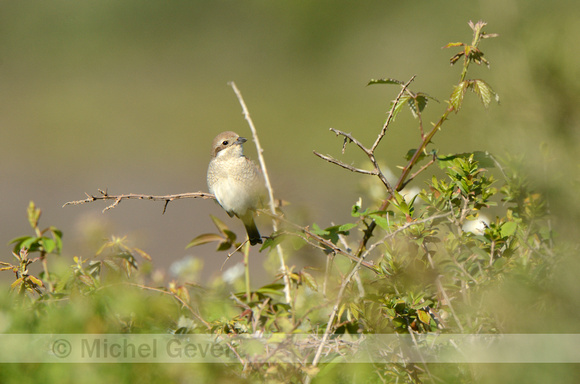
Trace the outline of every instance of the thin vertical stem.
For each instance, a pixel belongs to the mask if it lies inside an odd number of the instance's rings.
[[[246,242],[242,249],[243,251],[244,257],[245,279],[245,283],[246,299],[247,303],[250,303],[251,299],[250,275],[249,260],[249,254],[250,246],[249,242]]]
[[[260,144],[256,129],[251,118],[241,93],[234,82],[230,82],[227,84],[231,86],[242,108],[243,114],[252,132],[253,137],[257,150],[259,162],[264,176],[267,190],[269,195],[269,207],[272,214],[276,217],[276,210],[274,197],[272,188],[267,170],[265,161],[263,157],[263,150]],[[289,304],[291,304],[290,282],[288,270],[285,263],[283,250],[279,243],[276,248],[280,263],[280,269],[283,275],[285,300]],[[278,229],[278,225],[276,220],[272,218],[272,226],[275,233]]]

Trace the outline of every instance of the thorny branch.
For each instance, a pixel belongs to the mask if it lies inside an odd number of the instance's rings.
[[[333,156],[325,155],[321,154],[315,151],[314,150],[314,154],[322,159],[353,172],[370,175],[375,176],[379,174],[375,171],[377,170],[370,171],[354,167],[332,157]]]
[[[407,92],[407,88],[416,76],[412,76],[410,80],[401,85],[402,88],[393,103],[386,120],[376,140],[370,149],[366,147],[349,133],[338,130],[334,128],[329,129],[336,134],[344,137],[343,154],[345,149],[347,142],[351,142],[358,146],[367,156],[375,168],[371,171],[369,171],[354,167],[332,157],[327,155],[323,155],[316,151],[313,151],[315,155],[329,162],[354,172],[368,175],[377,176],[385,186],[388,192],[392,195],[393,189],[381,170],[379,165],[375,157],[374,153],[379,143],[385,135],[389,125],[393,118],[395,113],[395,109],[402,96]]]
[[[70,205],[79,205],[89,203],[100,200],[114,200],[114,202],[103,209],[103,212],[116,207],[122,200],[129,199],[160,201],[165,201],[163,213],[165,213],[168,204],[175,200],[189,198],[215,199],[214,194],[203,192],[194,192],[177,194],[165,195],[128,194],[116,195],[109,195],[107,190],[97,189],[101,196],[96,196],[85,193],[87,197],[85,200],[70,201],[64,204],[63,207]]]
[[[420,145],[417,149],[412,157],[404,168],[395,186],[396,191],[402,190],[404,186],[418,174],[426,168],[422,168],[414,174],[410,176],[411,170],[419,161],[421,155],[425,153],[426,148],[434,136],[441,128],[443,124],[449,117],[452,112],[457,112],[451,101],[443,114],[428,134],[425,135],[421,132],[422,139]],[[469,24],[474,32],[474,36],[472,46],[476,48],[481,38],[495,37],[495,34],[485,34],[482,29],[487,23],[480,22],[474,25],[471,21]],[[357,255],[362,254],[377,224],[374,220],[368,227],[364,234],[363,238],[360,243]],[[466,55],[462,72],[460,78],[460,84],[464,81],[471,61],[470,61]],[[379,209],[381,211],[386,211],[393,196],[392,190],[389,190],[388,196],[382,203]],[[429,165],[433,164],[430,161]]]
[[[314,154],[327,161],[351,171],[363,174],[378,176],[385,185],[388,192],[387,198],[381,204],[380,211],[386,211],[396,191],[402,190],[407,183],[436,161],[436,157],[434,153],[431,160],[412,175],[411,170],[416,166],[433,137],[450,115],[455,109],[451,102],[439,120],[434,126],[430,132],[425,135],[421,119],[420,124],[421,143],[403,170],[393,189],[383,175],[374,156],[375,150],[386,133],[388,126],[395,114],[395,109],[400,99],[407,90],[408,85],[413,81],[414,76],[404,85],[393,103],[387,119],[373,146],[369,150],[349,134],[331,128],[332,132],[345,137],[343,152],[347,142],[354,142],[367,156],[374,166],[374,171],[362,170],[342,162],[329,156],[324,156],[316,152]],[[364,236],[355,255],[359,260],[353,267],[350,273],[342,283],[320,345],[314,358],[312,366],[317,366],[323,346],[331,332],[346,287],[359,268],[366,257],[373,248],[384,242],[386,238],[367,247],[369,241],[377,224],[374,219],[364,232]],[[438,287],[444,296],[454,317],[463,332],[463,329],[439,279],[437,280]],[[478,41],[478,37],[482,35],[482,29],[485,23],[478,23],[476,27],[469,23],[474,31],[474,40],[472,44],[476,48]],[[464,68],[461,77],[461,82],[465,81],[465,75],[470,61],[466,54]],[[395,233],[386,235],[390,237]],[[309,377],[306,382],[311,382]],[[404,226],[398,230],[404,230]]]
[[[401,90],[394,101],[390,110],[387,118],[380,133],[379,134],[375,142],[371,148],[373,154],[382,139],[385,135],[389,125],[394,118],[396,106],[398,105],[400,99],[408,90],[408,88],[411,83],[417,77],[414,75],[403,85]]]

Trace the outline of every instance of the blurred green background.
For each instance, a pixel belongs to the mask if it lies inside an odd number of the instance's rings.
[[[397,88],[365,85],[370,78],[392,77],[405,80],[417,73],[412,89],[422,91],[444,101],[459,77],[458,68],[450,68],[448,59],[455,51],[439,49],[449,41],[471,41],[468,20],[487,20],[487,32],[501,34],[481,45],[492,68],[474,68],[469,76],[485,78],[501,96],[501,104],[485,110],[471,94],[463,112],[451,119],[436,139],[435,145],[444,153],[486,150],[496,154],[525,153],[531,174],[552,199],[552,207],[564,236],[574,236],[579,204],[569,181],[578,182],[576,152],[578,141],[579,52],[576,47],[580,31],[577,1],[488,0],[484,1],[305,1],[283,2],[259,1],[38,1],[0,2],[0,243],[30,232],[24,211],[31,199],[43,210],[41,225],[54,225],[64,231],[65,257],[79,253],[88,258],[105,236],[128,234],[135,244],[152,255],[155,267],[165,267],[189,254],[202,257],[208,275],[217,273],[225,255],[216,256],[213,244],[186,251],[183,247],[197,234],[215,231],[208,214],[215,214],[243,235],[241,224],[228,218],[214,203],[202,199],[172,202],[163,216],[161,203],[128,201],[102,215],[103,204],[61,208],[62,204],[107,187],[110,193],[165,194],[206,190],[205,175],[211,140],[220,131],[233,130],[244,136],[251,135],[228,81],[235,81],[244,96],[258,130],[277,196],[292,203],[291,209],[304,215],[304,223],[316,222],[323,226],[349,218],[350,208],[361,192],[353,188],[362,178],[315,158],[311,150],[340,156],[341,141],[328,132],[329,126],[353,133],[366,144],[375,139]],[[401,115],[377,153],[392,170],[403,163],[403,155],[418,144],[416,121]],[[432,103],[426,112],[426,122],[436,120],[446,105]],[[355,147],[350,147],[343,159],[364,164]],[[255,158],[255,148],[247,144],[246,154]],[[549,150],[547,158],[540,149],[544,142]],[[11,258],[7,246],[1,260]]]
[[[110,193],[165,194],[206,190],[205,176],[211,140],[220,131],[233,130],[248,137],[249,130],[228,81],[235,81],[244,96],[258,130],[277,197],[292,202],[288,210],[305,224],[316,222],[322,226],[349,220],[351,206],[362,192],[355,187],[364,178],[324,162],[312,155],[312,149],[363,165],[365,159],[351,146],[341,158],[341,141],[327,131],[331,127],[350,132],[367,144],[375,139],[398,88],[365,85],[370,78],[393,77],[402,80],[418,75],[411,88],[445,101],[459,77],[459,68],[450,68],[448,60],[456,51],[439,49],[450,41],[470,41],[469,20],[486,20],[488,32],[501,35],[481,44],[492,69],[472,67],[470,77],[483,77],[501,96],[501,105],[484,109],[473,94],[468,96],[462,112],[448,121],[434,143],[442,154],[479,150],[526,155],[527,170],[541,192],[548,194],[558,242],[577,241],[579,213],[577,148],[580,141],[580,53],[578,49],[580,4],[574,0],[386,1],[139,1],[135,0],[39,1],[0,1],[0,244],[31,232],[25,216],[30,199],[44,210],[40,226],[54,225],[64,231],[64,259],[77,255],[91,257],[107,236],[128,234],[134,244],[152,255],[154,268],[164,268],[190,254],[204,260],[204,276],[217,275],[226,254],[216,254],[212,244],[185,251],[185,245],[198,234],[215,231],[208,214],[217,215],[243,236],[243,227],[209,200],[187,200],[172,202],[163,216],[161,203],[128,201],[102,215],[103,203],[61,208],[62,204],[107,187]],[[529,311],[535,292],[520,293],[515,286],[512,298],[526,297],[507,328],[538,332],[576,331],[580,317],[577,248],[572,245],[569,258],[559,265],[549,289],[562,312],[542,319]],[[25,366],[26,374],[11,377],[21,383],[38,381],[35,374],[56,382],[75,375],[85,382],[97,382],[108,375],[123,383],[204,374],[210,382],[217,369],[205,366],[135,365],[110,370],[99,365],[80,365],[70,372],[59,365]],[[507,365],[479,366],[489,382],[575,382],[578,369],[571,365]],[[403,155],[419,143],[415,120],[401,114],[380,146],[378,155],[393,171],[404,162]],[[424,117],[426,122],[437,120],[446,105],[431,102]],[[11,261],[10,246],[5,245],[0,260]],[[254,250],[255,267],[260,270],[263,257]],[[249,141],[245,152],[255,159],[255,150]],[[259,224],[265,234],[270,233],[266,218]],[[12,278],[5,272],[0,279]]]

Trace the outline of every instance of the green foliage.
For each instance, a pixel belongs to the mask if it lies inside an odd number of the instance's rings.
[[[415,118],[418,118],[426,107],[429,100],[437,100],[432,97],[422,92],[414,93],[407,90],[405,95],[401,96],[398,100],[391,103],[391,107],[393,111],[393,121],[406,104]],[[370,80],[367,85],[383,84],[398,85],[404,85],[404,82],[394,79],[389,78],[385,79]]]
[[[43,259],[48,254],[59,254],[62,250],[62,232],[55,227],[51,226],[41,230],[38,226],[38,224],[41,214],[41,210],[37,208],[31,200],[27,210],[27,214],[29,223],[34,232],[34,236],[24,236],[13,239],[9,244],[14,244],[13,252],[18,254],[23,247],[29,252],[39,252]],[[46,237],[47,233],[51,235],[51,237]]]
[[[547,202],[518,167],[516,158],[498,159],[483,151],[439,156],[437,148],[428,148],[452,111],[459,112],[467,89],[476,93],[485,107],[497,96],[485,81],[465,79],[470,62],[489,65],[478,45],[482,39],[494,36],[483,31],[484,23],[470,24],[475,36],[471,44],[451,43],[445,47],[463,47],[451,60],[452,65],[463,59],[463,71],[440,118],[431,131],[424,134],[421,119],[431,97],[408,89],[409,83],[392,79],[372,80],[368,83],[401,86],[401,92],[391,105],[389,124],[406,105],[421,127],[418,147],[400,155],[407,162],[397,182],[391,186],[379,169],[364,174],[378,177],[385,186],[385,198],[364,203],[361,197],[351,209],[352,222],[331,225],[325,228],[316,224],[304,227],[279,217],[280,228],[265,241],[261,251],[278,255],[282,250],[289,261],[294,253],[309,252],[327,265],[322,269],[317,261],[304,268],[286,267],[271,283],[252,290],[250,286],[248,248],[225,223],[211,216],[219,233],[197,235],[185,248],[218,242],[217,251],[238,250],[245,255],[245,282],[233,268],[202,287],[195,281],[157,279],[152,271],[150,256],[123,237],[110,237],[91,258],[73,257],[71,266],[54,261],[49,269],[46,256],[62,253],[62,232],[53,227],[39,228],[40,211],[31,201],[27,215],[34,234],[12,240],[15,263],[0,262],[0,271],[12,271],[15,275],[11,294],[0,301],[0,314],[7,312],[12,319],[4,332],[41,333],[143,333],[284,334],[275,342],[283,344],[285,335],[302,334],[331,337],[340,334],[407,333],[488,333],[520,331],[503,325],[506,312],[496,310],[492,294],[505,288],[514,278],[525,276],[528,285],[538,287],[548,283],[556,256]],[[312,379],[333,382],[341,374],[351,377],[350,366],[318,363],[313,357],[322,344],[306,347],[285,343],[299,363],[280,364],[273,358],[269,364],[255,364],[241,356],[240,364],[219,369],[203,366],[196,371],[207,380],[297,382]],[[427,364],[384,364],[353,368],[367,382],[411,382],[434,381]],[[440,376],[449,381],[468,382],[477,379],[472,370],[450,364]],[[436,163],[444,175],[437,168],[419,192],[411,195],[407,186]],[[178,374],[161,371],[159,378],[193,379],[191,370],[178,368]],[[28,271],[35,262],[43,263],[43,272],[36,277]],[[359,144],[374,165],[374,152],[380,140],[370,150]],[[537,307],[549,305],[539,297]]]
[[[217,251],[223,251],[229,249],[233,245],[234,245],[237,237],[235,233],[230,230],[223,222],[216,217],[212,215],[210,215],[211,218],[218,230],[220,234],[203,234],[198,236],[191,241],[186,247],[186,249],[192,247],[212,242],[218,242]]]

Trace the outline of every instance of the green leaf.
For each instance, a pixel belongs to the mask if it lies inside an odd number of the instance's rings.
[[[346,223],[339,226],[338,227],[338,231],[346,234],[349,230],[357,226],[357,224],[355,223]]]
[[[337,314],[337,319],[341,319],[343,313],[346,308],[346,304],[345,303],[341,304],[341,305]]]
[[[313,223],[312,226],[311,232],[315,234],[320,236],[327,235],[328,233],[328,231],[322,229],[315,223]]]
[[[32,282],[38,286],[43,287],[44,287],[43,282],[39,279],[34,276],[30,275],[29,277]]]
[[[457,113],[461,107],[466,89],[467,89],[468,83],[467,81],[463,81],[457,85],[454,89],[452,93],[449,101],[455,112]]]
[[[29,205],[27,211],[28,219],[29,223],[34,230],[38,227],[38,222],[41,214],[41,210],[37,208],[36,207],[34,202],[30,200]]]
[[[94,281],[90,276],[84,275],[79,275],[78,278],[81,282],[88,286],[92,286],[94,285]]]
[[[219,243],[216,249],[216,251],[224,251],[229,249],[230,247],[231,249],[232,243],[229,241],[223,241]]]
[[[443,47],[441,48],[447,48],[460,46],[464,46],[465,44],[461,42],[452,42],[450,43],[449,43]]]
[[[192,240],[187,245],[185,249],[200,245],[205,244],[212,242],[221,242],[225,239],[221,235],[215,234],[203,234],[198,236]]]
[[[466,54],[465,53],[464,51],[461,51],[450,58],[450,64],[453,65],[462,57]]]
[[[517,223],[515,222],[506,222],[501,226],[500,231],[500,235],[503,237],[508,237],[514,234],[517,228]]]
[[[483,105],[487,108],[493,99],[499,103],[499,97],[493,90],[485,81],[478,79],[470,81],[470,89],[478,95]]]
[[[366,211],[361,212],[362,206],[362,200],[360,197],[352,208],[351,215],[351,216],[355,217],[366,216],[368,213],[368,209],[364,210]]]
[[[11,284],[10,288],[12,289],[15,289],[18,285],[22,284],[23,280],[23,277],[21,277],[17,279]]]
[[[30,252],[34,252],[39,250],[40,246],[39,241],[40,239],[35,237],[29,236],[24,236],[13,240],[10,242],[15,244],[13,250],[14,253],[18,254],[22,248],[26,249]]]
[[[264,286],[255,291],[258,293],[280,296],[284,295],[283,290],[285,285],[281,284],[270,284],[265,286]]]
[[[27,240],[28,239],[36,239],[35,237],[27,236],[20,236],[22,237],[15,238],[11,240],[8,244],[20,244]]]
[[[415,154],[417,150],[418,149],[409,149],[405,156],[406,161],[410,161],[411,159]],[[425,152],[421,152],[421,153],[419,156],[417,161],[420,161],[426,157],[426,156]]]
[[[315,223],[312,226],[311,232],[324,238],[330,241],[335,244],[338,242],[338,235],[348,235],[349,233],[348,231],[356,226],[356,224],[350,223],[345,224],[341,225],[337,225],[322,229]]]
[[[394,194],[395,201],[391,203],[393,207],[397,208],[399,211],[405,215],[412,216],[413,210],[414,210],[412,206],[414,200],[409,203],[409,204],[405,201],[404,196],[399,193],[400,192],[395,191]]]
[[[396,84],[400,85],[404,85],[404,82],[395,79],[389,78],[385,78],[381,79],[372,79],[367,83],[367,87],[368,85],[383,84],[390,84],[394,85]]]
[[[53,226],[52,225],[49,229],[53,235],[56,245],[56,249],[55,253],[60,254],[62,250],[62,239],[63,235],[62,231],[57,228]]]
[[[225,223],[216,217],[212,215],[210,215],[210,217],[220,233],[229,241],[229,243],[233,244],[237,238],[237,235],[232,231],[229,228]],[[228,250],[229,247],[224,248]],[[218,246],[218,251],[220,247],[221,246]]]
[[[39,238],[39,242],[46,253],[51,253],[55,250],[56,246],[56,242],[52,239],[44,237]]]
[[[210,217],[215,225],[219,231],[221,233],[225,235],[229,238],[230,236],[228,235],[233,234],[233,233],[225,223],[216,217],[212,215],[210,215]],[[235,233],[234,235],[234,241],[235,239]]]
[[[445,169],[451,167],[451,163],[456,159],[460,158],[463,159],[468,159],[472,156],[475,161],[477,161],[479,166],[485,168],[494,168],[496,165],[494,160],[490,153],[486,151],[475,151],[473,152],[469,152],[438,157],[437,160],[438,164],[441,169]]]
[[[300,272],[300,273],[302,280],[306,286],[307,286],[316,291],[318,290],[318,286],[316,281],[312,275],[307,272],[303,271]]]
[[[144,251],[138,248],[133,248],[132,250],[137,253],[144,259],[151,261],[152,259],[150,255]]]
[[[428,102],[429,96],[422,93],[418,93],[414,98],[409,98],[408,102],[410,109],[412,113],[415,118],[418,118],[426,106]]]
[[[350,303],[349,304],[349,311],[354,319],[358,320],[360,317],[360,309],[357,305],[352,302]]]
[[[394,122],[397,116],[402,109],[405,104],[408,103],[411,98],[410,96],[403,96],[398,99],[396,106],[395,104],[394,106],[394,99],[391,103],[391,109],[393,110],[392,121]]]
[[[389,220],[386,217],[380,216],[377,214],[372,214],[368,216],[370,217],[374,220],[376,224],[384,230],[388,230],[390,226],[389,224]]]
[[[133,268],[138,269],[138,265],[137,265],[135,257],[130,253],[128,252],[121,252],[114,256],[116,257],[127,261]]]
[[[279,244],[286,240],[290,237],[290,240],[295,247],[300,247],[307,243],[300,237],[284,235],[284,232],[280,233],[281,232],[273,232],[269,237],[265,239],[260,249],[260,251],[264,250],[268,248],[273,248]]]

